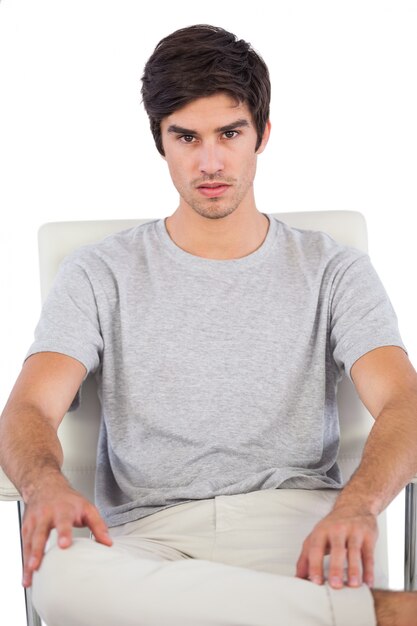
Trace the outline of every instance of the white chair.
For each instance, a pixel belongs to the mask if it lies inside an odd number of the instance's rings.
[[[65,459],[63,470],[73,486],[93,501],[98,432],[100,420],[100,409],[94,378],[90,377],[84,382],[81,406],[66,416],[59,429],[59,436],[63,446]],[[42,300],[44,300],[61,261],[69,252],[82,245],[100,240],[109,234],[126,229],[152,220],[135,220],[83,221],[49,223],[42,226],[39,232],[40,273]],[[338,403],[341,432],[341,444],[338,460],[345,482],[359,463],[364,443],[374,420],[360,401],[350,380],[345,375],[338,388]],[[274,213],[277,218],[293,227],[326,232],[339,242],[367,251],[367,233],[365,219],[360,213],[352,211],[314,211],[316,212]],[[416,589],[416,536],[417,478],[406,487],[405,542],[405,589]],[[386,516],[384,512],[378,519],[380,533],[376,548],[379,562],[383,564],[388,579]],[[19,518],[22,521],[23,505],[19,494],[0,469],[0,500],[18,500]],[[30,589],[25,591],[28,626],[37,626],[42,623],[31,604]],[[89,536],[89,531],[85,529],[74,529],[74,536]],[[56,541],[56,534],[54,530],[51,534],[50,542]]]

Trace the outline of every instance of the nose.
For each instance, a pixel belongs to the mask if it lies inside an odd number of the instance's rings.
[[[199,151],[199,168],[201,172],[208,175],[212,175],[224,169],[224,162],[221,147],[213,143],[207,143],[209,144],[202,145]]]

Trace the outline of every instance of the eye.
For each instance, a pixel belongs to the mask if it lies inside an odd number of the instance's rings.
[[[185,143],[192,143],[194,138],[194,136],[192,135],[183,135],[179,137],[180,140]]]
[[[233,130],[229,130],[231,131],[227,131],[223,134],[225,135],[227,139],[231,139],[238,135],[239,133],[240,132]]]

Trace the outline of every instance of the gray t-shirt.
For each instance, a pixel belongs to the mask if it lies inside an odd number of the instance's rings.
[[[291,228],[267,213],[270,224],[266,239],[256,251],[240,259],[216,260],[195,256],[178,247],[170,237],[162,218],[107,237],[97,244],[83,246],[68,256],[62,263],[37,325],[34,342],[26,356],[43,351],[56,351],[78,359],[97,379],[102,409],[96,484],[96,504],[109,527],[135,520],[167,507],[188,501],[269,488],[341,488],[342,482],[336,459],[340,441],[336,399],[336,384],[362,354],[383,345],[403,346],[393,308],[367,254],[338,244],[325,233]]]

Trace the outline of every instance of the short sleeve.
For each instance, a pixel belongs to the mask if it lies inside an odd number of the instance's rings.
[[[76,261],[72,255],[63,261],[58,271],[53,284],[43,305],[39,321],[35,329],[35,338],[24,359],[36,353],[49,351],[61,353],[77,359],[86,367],[87,375],[96,371],[100,365],[103,348],[103,340],[100,328],[97,304],[94,290],[85,268]],[[77,408],[79,401],[79,392],[71,406],[71,410]]]
[[[333,285],[330,309],[330,343],[333,353],[333,357],[339,369],[344,371],[351,379],[351,368],[357,359],[373,349],[384,346],[397,346],[406,351],[399,331],[397,317],[386,291],[370,260],[369,255],[361,255],[340,267],[336,273]]]

